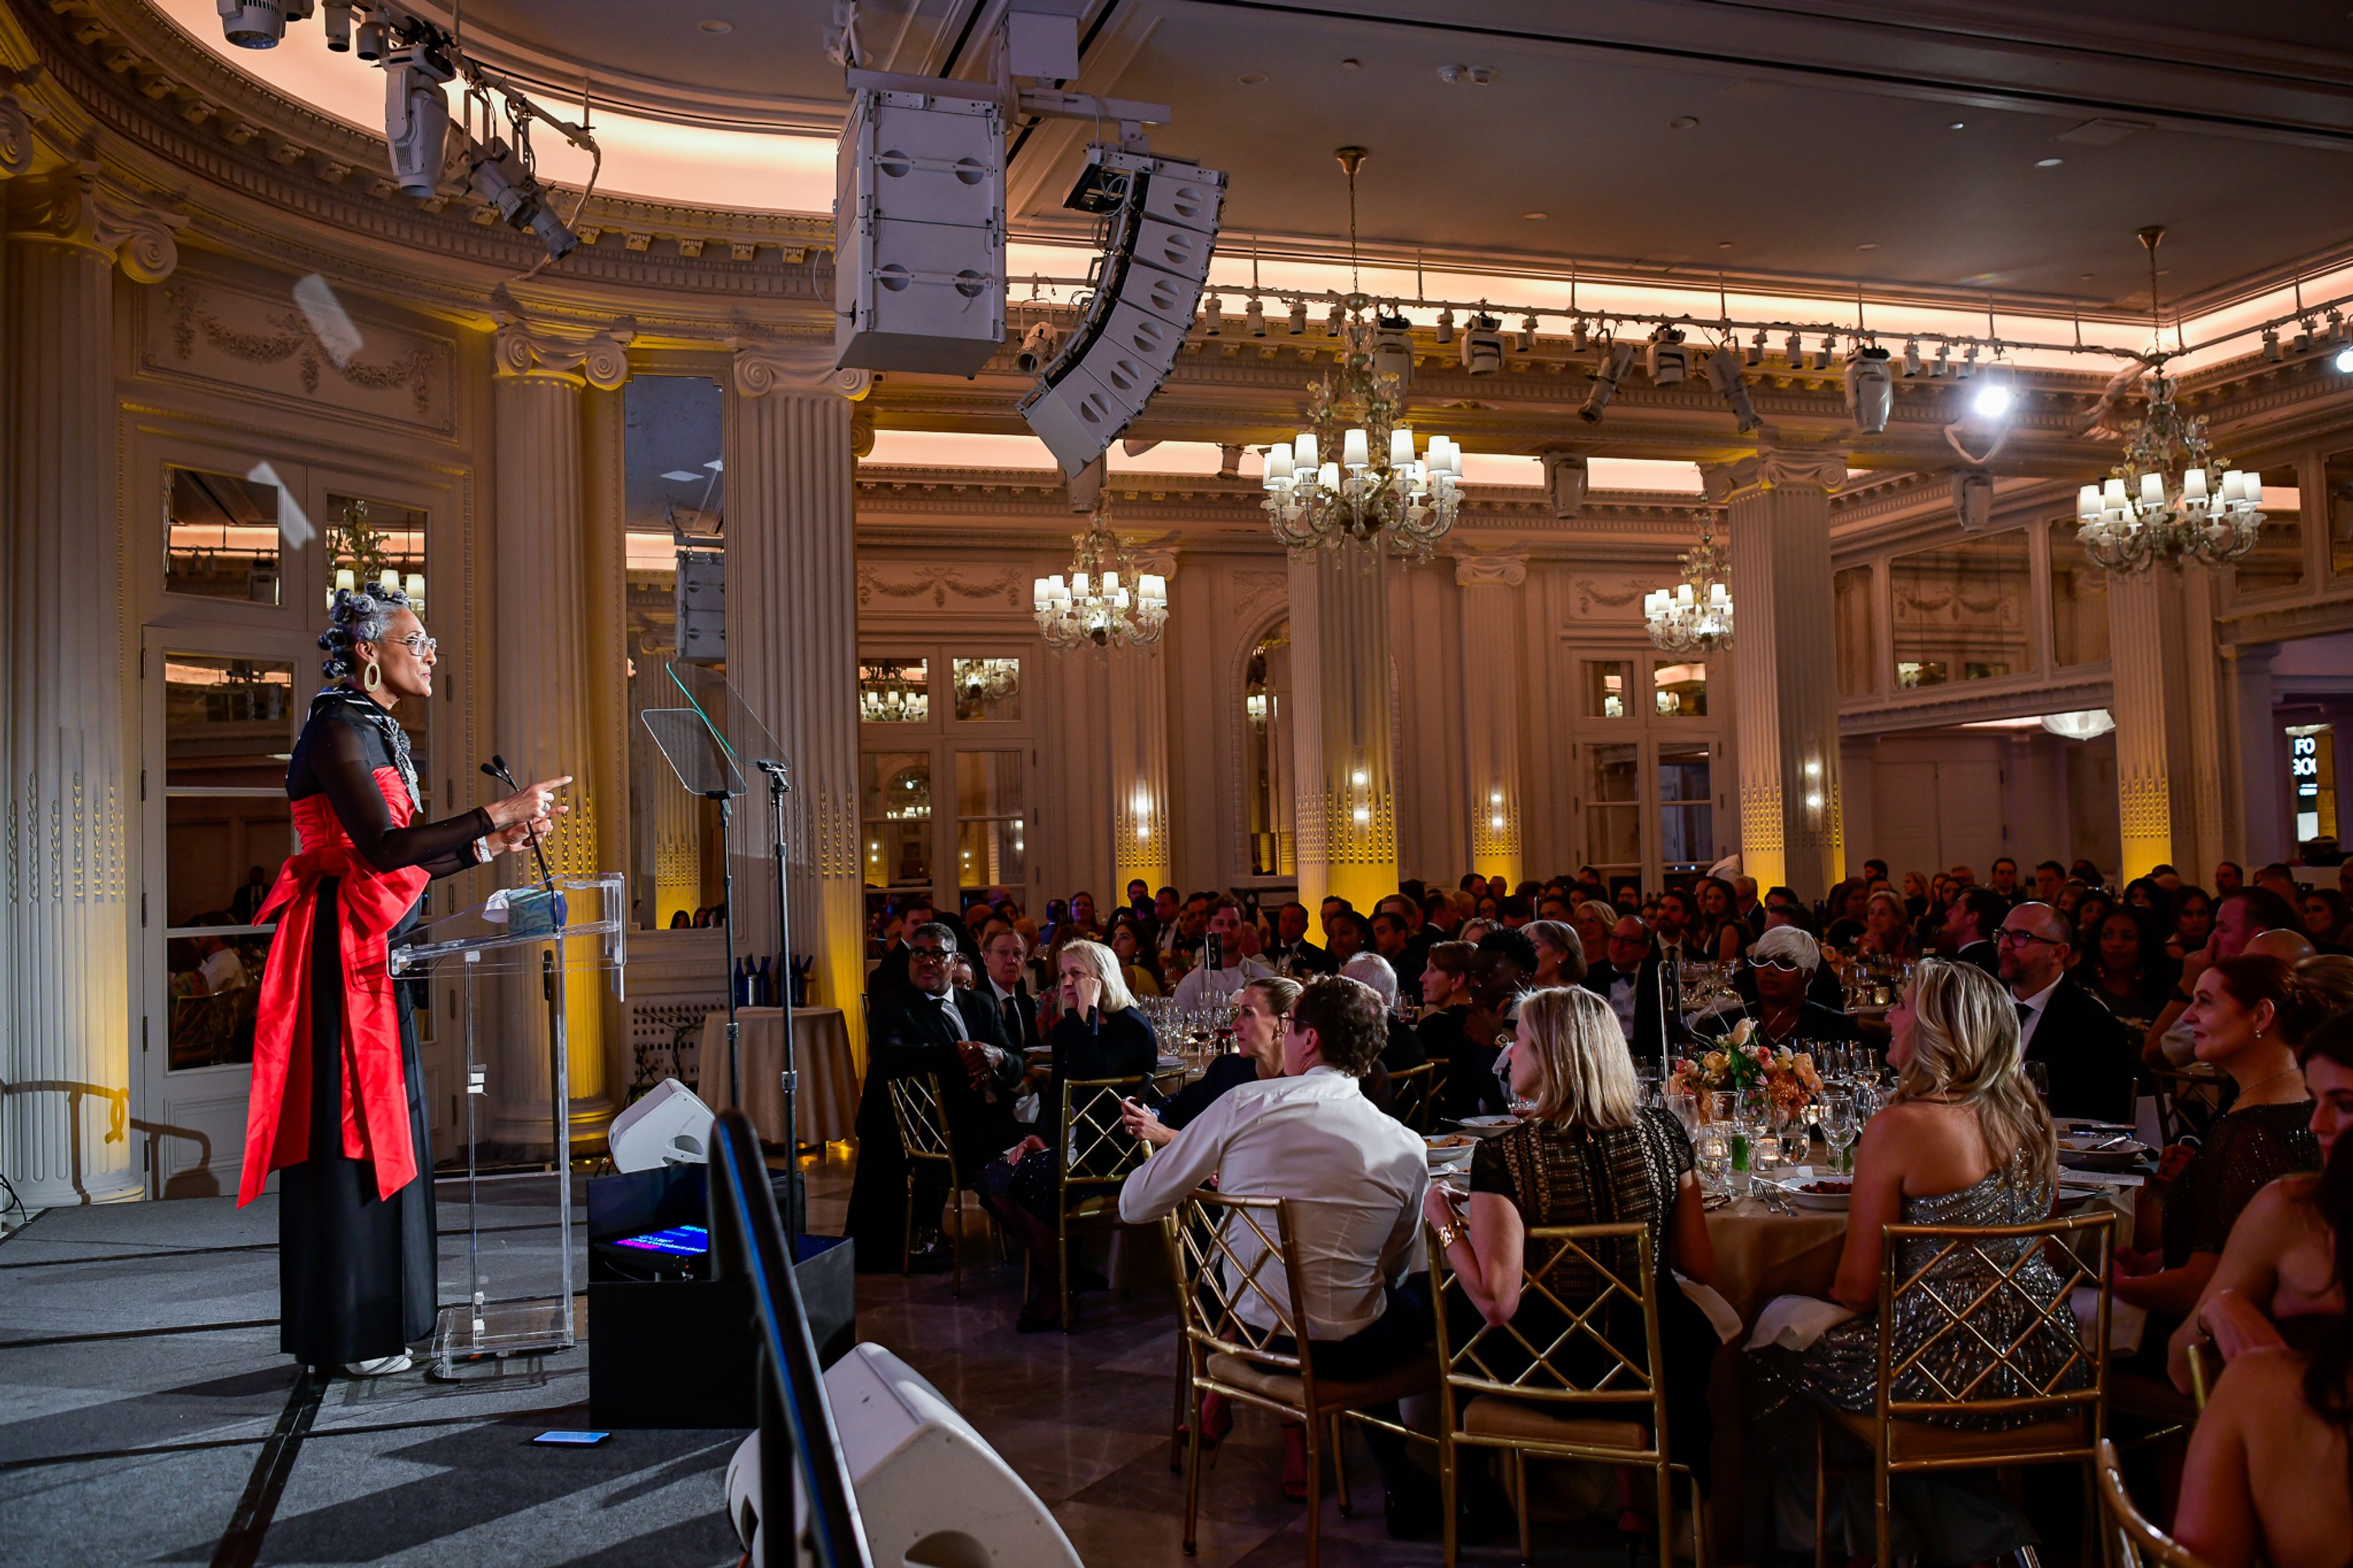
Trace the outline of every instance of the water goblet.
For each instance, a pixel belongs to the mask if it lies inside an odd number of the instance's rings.
[[[1825,1090],[1820,1101],[1818,1121],[1824,1141],[1830,1151],[1830,1163],[1834,1172],[1845,1173],[1849,1168],[1847,1151],[1858,1136],[1860,1117],[1857,1091],[1845,1089],[1833,1089]]]
[[[1694,1145],[1694,1160],[1704,1190],[1713,1194],[1724,1194],[1729,1191],[1733,1154],[1731,1142],[1726,1130],[1721,1123],[1704,1124]]]

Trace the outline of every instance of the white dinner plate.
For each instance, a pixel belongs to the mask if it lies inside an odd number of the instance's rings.
[[[1799,1207],[1820,1212],[1846,1212],[1849,1207],[1851,1192],[1832,1194],[1810,1193],[1804,1190],[1804,1183],[1792,1182],[1786,1184],[1777,1184],[1783,1194]]]
[[[1518,1118],[1507,1115],[1487,1115],[1463,1119],[1459,1124],[1464,1131],[1477,1137],[1491,1137],[1518,1125]]]
[[[2058,1158],[2061,1165],[2096,1171],[2120,1171],[2133,1169],[2152,1151],[2145,1144],[2135,1140],[2100,1150],[2078,1145],[2104,1142],[2104,1137],[2078,1135],[2059,1140]]]

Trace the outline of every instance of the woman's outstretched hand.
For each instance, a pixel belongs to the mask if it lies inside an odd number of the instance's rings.
[[[556,801],[555,793],[574,781],[570,775],[533,783],[495,802],[487,808],[496,835],[516,828],[543,824],[551,826],[554,818],[568,813],[570,807]],[[518,847],[531,840],[527,837],[510,844],[506,847]],[[534,836],[544,837],[543,826]]]

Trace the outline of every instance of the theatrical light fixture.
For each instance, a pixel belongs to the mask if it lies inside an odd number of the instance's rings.
[[[1826,333],[1810,361],[1810,368],[1818,371],[1826,370],[1835,351],[1835,336]]]
[[[1268,335],[1263,303],[1258,295],[1252,294],[1247,300],[1243,316],[1244,327],[1248,334],[1254,338],[1262,338]]]
[[[1497,374],[1502,370],[1504,349],[1499,319],[1481,312],[1472,316],[1467,323],[1460,343],[1460,357],[1463,369],[1472,376]]]
[[[1889,353],[1879,346],[1864,347],[1858,344],[1844,363],[1844,386],[1847,407],[1857,433],[1873,435],[1884,432],[1892,408],[1892,387]],[[1911,363],[1917,365],[1916,345],[1910,350]]]
[[[1451,306],[1440,310],[1436,329],[1436,342],[1442,346],[1454,342],[1455,329],[1454,314]]]
[[[1303,335],[1307,330],[1307,304],[1303,298],[1294,300],[1290,307],[1288,330],[1291,335]]]
[[[1377,314],[1370,366],[1377,376],[1395,376],[1401,391],[1410,384],[1414,363],[1409,319],[1400,315]]]
[[[1623,379],[1630,373],[1636,353],[1632,343],[1611,343],[1605,346],[1601,359],[1595,368],[1593,384],[1578,411],[1580,417],[1588,423],[1599,424]]]
[[[2011,411],[2015,400],[2010,385],[1990,370],[1970,399],[1971,411],[1979,417],[1989,420],[1998,420],[2007,417]]]
[[[306,19],[313,13],[313,0],[216,0],[227,41],[239,47],[260,49],[274,47],[282,40],[287,22]]]
[[[1747,365],[1753,367],[1761,365],[1766,351],[1766,334],[1762,328],[1757,330],[1746,352],[1745,360]]]
[[[1343,301],[1335,298],[1333,301],[1327,313],[1324,336],[1336,338],[1342,335],[1346,321],[1346,310]]]
[[[1572,324],[1569,341],[1571,352],[1581,354],[1588,349],[1589,339],[1589,327],[1586,320],[1581,316],[1575,319]]]
[[[1202,310],[1202,325],[1204,335],[1212,337],[1223,335],[1223,316],[1221,298],[1214,292],[1206,297]]]
[[[1705,363],[1705,375],[1734,413],[1736,431],[1745,435],[1761,426],[1761,419],[1755,408],[1736,353],[1728,346],[1710,355]]]
[[[394,180],[405,193],[422,197],[435,195],[444,164],[451,114],[443,87],[458,74],[450,60],[427,42],[418,41],[387,54],[385,62],[386,90],[385,128]]]
[[[1949,344],[1940,341],[1929,373],[1932,378],[1939,378],[1947,375],[1949,368]]]
[[[468,150],[469,184],[475,194],[493,207],[510,226],[536,233],[552,258],[560,258],[575,248],[578,240],[558,216],[530,167],[528,140],[523,142],[521,155],[501,138],[494,137],[487,143],[473,142]]]
[[[1801,335],[1795,331],[1788,334],[1783,348],[1783,359],[1792,368],[1797,368],[1802,363],[1805,351]]]
[[[1525,353],[1534,352],[1537,331],[1537,320],[1532,312],[1524,317],[1516,345],[1516,351]]]
[[[2261,358],[2268,363],[2278,363],[2283,357],[2282,349],[2276,327],[2266,326],[2261,333]]]
[[[2333,358],[2333,366],[2339,374],[2353,374],[2353,346],[2338,349]]]
[[[351,51],[353,23],[353,6],[349,0],[327,0],[322,15],[322,23],[330,52],[345,53]]]
[[[1655,329],[1644,351],[1646,374],[1654,384],[1663,387],[1680,384],[1687,376],[1691,354],[1683,341],[1683,332],[1662,323]]]
[[[1087,531],[1073,536],[1074,554],[1070,574],[1033,579],[1033,613],[1042,639],[1053,649],[1066,650],[1091,646],[1146,647],[1160,640],[1168,615],[1167,585],[1162,575],[1136,571],[1108,521],[1107,502],[1100,498]]]
[[[1015,356],[1017,368],[1024,374],[1033,374],[1053,358],[1057,344],[1055,330],[1050,322],[1039,320],[1029,328]]]
[[[1916,377],[1922,373],[1922,360],[1917,338],[1906,339],[1904,353],[1905,374],[1906,378]]]
[[[1965,380],[1973,376],[1978,353],[1978,345],[1973,342],[1967,345],[1961,363],[1955,369],[1953,377],[1957,380]]]

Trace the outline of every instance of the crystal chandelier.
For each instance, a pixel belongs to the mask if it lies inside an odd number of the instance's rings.
[[[2091,562],[2112,573],[2137,572],[2160,563],[2178,567],[2193,559],[2216,567],[2237,562],[2255,548],[2263,521],[2261,475],[2229,468],[2216,473],[2220,460],[2211,457],[2203,416],[2185,416],[2175,400],[2176,382],[2163,373],[2164,358],[2158,354],[2145,418],[2128,427],[2124,457],[2103,485],[2084,485],[2079,492],[2079,540]],[[2157,298],[2156,250],[2165,230],[2153,225],[2138,232],[2149,256],[2153,323],[2162,332]]]
[[[1018,660],[1000,657],[955,660],[954,678],[958,696],[968,703],[1001,701],[1016,693],[1018,687]]]
[[[1698,546],[1678,556],[1683,576],[1674,588],[1651,590],[1644,597],[1643,613],[1654,647],[1672,653],[1708,652],[1730,646],[1734,632],[1734,606],[1725,580],[1729,568],[1722,552],[1714,545],[1710,530],[1704,524]]]
[[[1073,537],[1075,552],[1070,574],[1033,579],[1033,607],[1040,636],[1050,648],[1068,649],[1087,646],[1145,647],[1159,640],[1167,620],[1168,601],[1165,576],[1134,570],[1123,545],[1106,523],[1104,505],[1100,501],[1088,531]]]
[[[872,723],[925,722],[928,719],[928,691],[921,682],[909,682],[903,667],[892,660],[860,668],[860,703],[861,721]]]
[[[1450,437],[1432,436],[1418,458],[1413,430],[1405,422],[1404,378],[1411,365],[1409,327],[1403,318],[1384,316],[1357,287],[1356,175],[1366,153],[1361,147],[1344,147],[1337,153],[1348,179],[1352,289],[1334,309],[1334,328],[1341,342],[1335,371],[1310,391],[1306,429],[1269,449],[1264,465],[1265,508],[1277,540],[1294,552],[1383,539],[1408,560],[1426,560],[1456,521],[1462,501],[1461,452]]]

